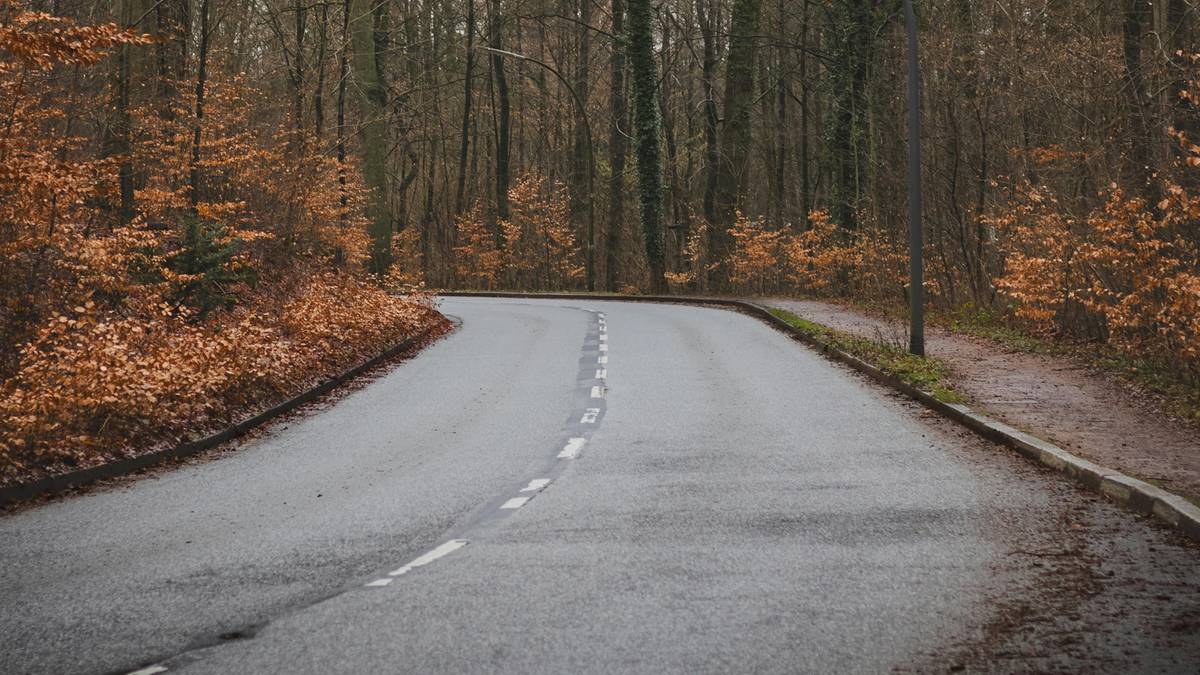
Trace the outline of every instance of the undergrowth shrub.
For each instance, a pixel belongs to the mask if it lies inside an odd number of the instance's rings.
[[[398,297],[371,283],[345,274],[323,273],[297,285],[290,297],[277,301],[270,299],[278,289],[264,289],[256,302],[199,322],[194,312],[182,312],[164,302],[154,313],[127,316],[102,310],[91,301],[51,318],[22,349],[18,371],[0,385],[0,481],[134,454],[156,444],[177,442],[301,390],[306,384],[361,362],[438,319],[429,296]]]

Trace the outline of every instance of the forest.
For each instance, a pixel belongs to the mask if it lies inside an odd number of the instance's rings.
[[[900,309],[908,302],[906,48],[901,0],[74,0],[0,0],[0,479],[110,458],[229,419],[438,324],[434,289],[578,290],[595,292],[813,296]],[[977,317],[1038,336],[1083,343],[1155,364],[1194,390],[1200,375],[1200,6],[1191,0],[917,0],[922,80],[925,293],[938,313]]]

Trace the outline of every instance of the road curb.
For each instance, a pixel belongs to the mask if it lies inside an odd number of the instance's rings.
[[[986,438],[1015,450],[1024,457],[1065,475],[1132,511],[1156,518],[1183,535],[1200,542],[1200,508],[1180,496],[1140,480],[1081,458],[1055,445],[981,414],[964,405],[947,403],[852,355],[795,328],[756,303],[720,297],[685,296],[627,296],[594,294],[445,291],[440,296],[626,301],[727,307],[755,317],[796,340],[805,343],[831,359],[842,363],[885,385],[902,393],[942,416],[965,427]]]
[[[406,339],[376,356],[299,394],[260,413],[209,436],[158,451],[23,483],[0,487],[0,506],[23,501],[37,497],[54,494],[102,480],[125,476],[169,460],[178,459],[194,455],[236,438],[273,419],[321,396],[383,362],[400,354],[431,335],[441,324],[437,322],[417,334]]]

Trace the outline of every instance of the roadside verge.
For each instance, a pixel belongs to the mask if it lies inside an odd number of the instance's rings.
[[[167,461],[189,457],[210,449],[244,434],[331,391],[371,369],[420,345],[448,327],[449,320],[436,321],[421,331],[357,366],[325,380],[301,393],[240,422],[211,435],[168,448],[94,466],[21,483],[0,487],[0,507],[42,496],[52,495],[102,480],[125,476]]]
[[[794,339],[812,347],[829,358],[842,363],[915,400],[927,408],[993,441],[1015,450],[1024,457],[1072,478],[1135,512],[1153,516],[1180,533],[1200,541],[1200,509],[1182,497],[1153,485],[1079,457],[1055,445],[983,415],[962,404],[946,402],[855,356],[815,336],[793,326],[764,307],[755,303],[727,298],[684,296],[628,296],[581,293],[540,293],[447,291],[439,294],[445,296],[628,301],[725,307],[755,317]]]

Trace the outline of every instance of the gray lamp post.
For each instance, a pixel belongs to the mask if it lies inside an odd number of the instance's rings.
[[[910,268],[910,353],[923,356],[925,352],[924,337],[924,303],[921,187],[920,178],[921,165],[920,154],[920,76],[918,60],[918,48],[915,16],[911,0],[904,0],[907,27],[908,51],[909,162],[908,177]]]

